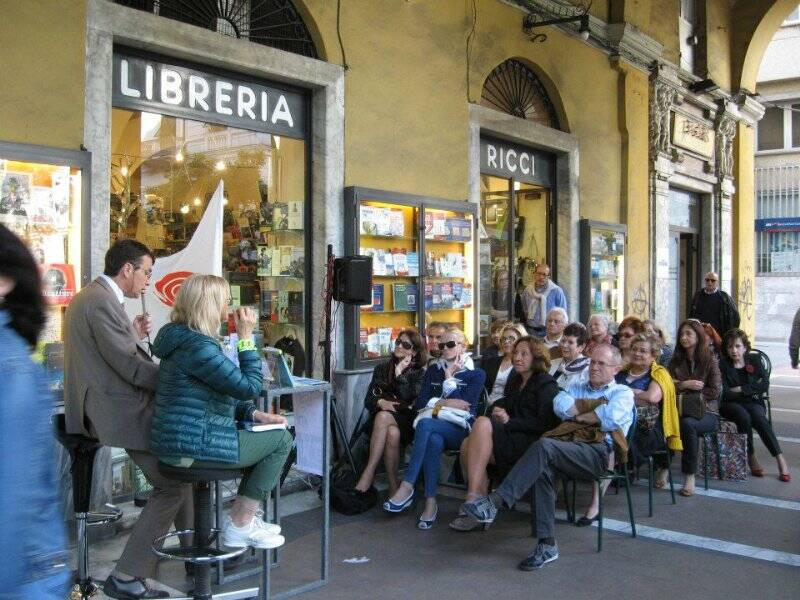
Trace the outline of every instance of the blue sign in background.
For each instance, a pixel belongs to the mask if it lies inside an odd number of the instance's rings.
[[[757,219],[755,221],[755,231],[778,232],[789,232],[800,231],[800,217],[790,217],[786,218],[779,218]]]

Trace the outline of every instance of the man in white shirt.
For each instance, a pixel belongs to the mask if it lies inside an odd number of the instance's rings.
[[[633,422],[634,399],[632,391],[626,386],[615,383],[614,378],[623,364],[618,349],[603,343],[592,352],[588,383],[577,382],[556,396],[553,401],[555,414],[563,420],[599,427],[604,441],[595,442],[569,441],[544,437],[533,443],[515,465],[495,492],[463,505],[465,512],[482,523],[491,523],[502,506],[510,507],[532,487],[534,495],[534,519],[538,543],[533,553],[518,565],[521,570],[535,570],[558,558],[559,554],[554,535],[555,505],[556,495],[553,484],[556,472],[575,479],[592,480],[605,471],[612,446],[612,433],[618,431],[624,436]],[[580,412],[577,405],[580,400],[599,400],[605,401],[588,412]]]

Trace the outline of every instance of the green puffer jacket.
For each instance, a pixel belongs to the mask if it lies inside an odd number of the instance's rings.
[[[151,451],[159,457],[190,458],[197,460],[234,463],[239,461],[239,453],[236,420],[251,420],[255,406],[252,399],[257,397],[262,387],[261,362],[257,350],[239,351],[239,369],[225,355],[217,341],[177,323],[170,323],[162,327],[152,345],[153,354],[161,359],[159,371],[155,406],[151,426]]]

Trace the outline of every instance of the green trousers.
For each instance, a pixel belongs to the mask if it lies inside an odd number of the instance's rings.
[[[293,439],[288,430],[279,430],[263,432],[252,432],[244,430],[238,430],[239,462],[231,463],[195,461],[191,467],[206,468],[233,469],[240,468],[244,469],[244,475],[238,490],[239,495],[258,501],[263,501],[274,488],[278,482],[281,471],[292,447]]]

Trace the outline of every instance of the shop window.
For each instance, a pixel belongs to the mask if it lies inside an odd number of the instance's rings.
[[[768,107],[765,112],[764,116],[758,124],[758,150],[770,150],[783,148],[783,109],[779,107]]]
[[[533,121],[555,129],[560,129],[559,123],[554,106],[549,97],[541,81],[533,71],[521,62],[510,58],[494,69],[487,78],[482,90],[481,105],[521,118]]]
[[[306,352],[301,350],[306,341],[305,307],[307,302],[305,251],[306,146],[302,140],[152,113],[113,108],[112,117],[112,156],[110,189],[111,239],[135,238],[150,247],[157,256],[170,255],[187,247],[219,182],[224,181],[223,220],[224,242],[223,255],[216,258],[230,284],[233,305],[251,305],[258,310],[265,344],[274,345],[287,338],[292,342],[295,375],[306,372]]]
[[[79,168],[54,164],[16,160],[0,155],[0,222],[19,236],[31,251],[41,271],[48,308],[46,325],[40,336],[38,353],[46,368],[51,389],[63,390],[63,317],[67,306],[80,287],[81,277],[81,220],[82,174]]]
[[[313,58],[319,58],[312,38],[302,18],[290,0],[227,0],[223,2],[216,0],[114,0],[115,3],[151,13],[214,31],[222,35],[244,39],[260,44]]]
[[[489,335],[492,323],[512,320],[512,311],[510,278],[512,255],[510,241],[509,222],[510,216],[510,181],[503,178],[481,175],[481,219],[479,257],[480,289],[481,297],[479,305],[480,311],[481,351],[493,344]]]

